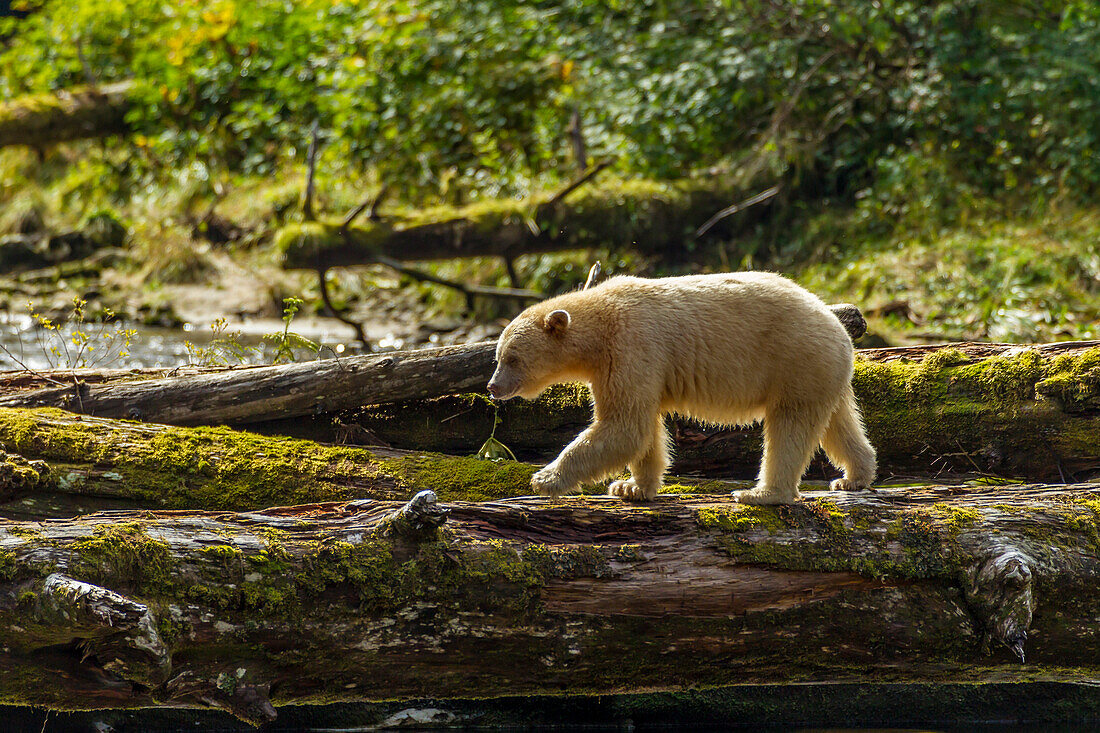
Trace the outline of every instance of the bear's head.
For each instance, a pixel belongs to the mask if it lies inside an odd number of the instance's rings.
[[[506,328],[498,340],[496,355],[497,366],[488,386],[489,393],[494,399],[506,400],[516,396],[533,399],[549,386],[566,378],[574,371],[576,359],[572,353],[575,349],[568,338],[572,319],[568,311],[560,309],[549,310],[535,306],[516,317]]]

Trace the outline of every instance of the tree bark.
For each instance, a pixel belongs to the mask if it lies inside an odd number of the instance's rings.
[[[260,421],[336,412],[370,404],[435,396],[483,388],[492,374],[495,343],[486,343],[324,360],[266,367],[249,367],[187,374],[157,380],[79,383],[62,371],[56,379],[67,384],[28,392],[14,393],[0,398],[0,407],[29,407],[54,406],[96,416],[136,419],[175,425],[245,424]]]
[[[485,343],[352,357],[268,367],[247,367],[229,370],[184,368],[162,371],[166,379],[139,381],[132,377],[149,374],[149,370],[122,371],[102,370],[79,370],[44,376],[52,380],[54,386],[0,396],[0,407],[57,407],[95,416],[136,419],[175,425],[247,424],[286,418],[332,413],[371,404],[398,402],[482,389],[494,371],[495,343]],[[858,308],[848,303],[830,306],[854,339],[865,333],[866,324]],[[42,376],[18,374],[0,378],[0,385],[24,389],[43,380]]]
[[[201,512],[110,512],[61,521],[0,524],[0,702],[67,708],[216,705],[255,723],[273,718],[273,705],[337,701],[669,690],[728,684],[867,680],[963,682],[1095,679],[1100,643],[1094,631],[1100,605],[1094,582],[1100,571],[1100,484],[1060,486],[922,487],[853,494],[817,492],[790,508],[746,507],[715,496],[668,496],[651,505],[629,505],[610,497],[439,504],[425,494],[409,505],[371,500],[311,505],[240,514]]]
[[[94,87],[78,87],[51,94],[41,94],[17,98],[0,105],[0,147],[23,145],[40,147],[76,139],[95,138],[127,132],[125,117],[130,108],[131,82],[125,81]]]

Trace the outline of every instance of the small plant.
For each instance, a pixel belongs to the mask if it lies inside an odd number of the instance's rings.
[[[499,416],[499,406],[494,404],[494,414],[492,431],[489,437],[479,449],[475,455],[478,459],[495,461],[506,460],[516,461],[517,460],[513,452],[504,444],[495,438],[495,431],[498,425],[502,422]]]
[[[37,346],[46,359],[51,369],[70,369],[109,366],[129,356],[131,341],[137,332],[132,329],[127,329],[114,320],[116,314],[108,308],[103,311],[101,321],[92,324],[87,321],[87,301],[74,297],[72,312],[66,323],[57,323],[36,311],[28,304],[31,317],[39,327],[36,331]]]
[[[279,333],[265,334],[263,339],[272,343],[275,352],[271,363],[276,364],[297,361],[295,349],[303,349],[315,354],[321,349],[319,344],[299,334],[290,331],[290,325],[295,315],[304,302],[301,298],[289,297],[283,300],[284,306],[283,314],[284,330]]]
[[[189,363],[194,366],[228,366],[245,363],[252,357],[260,355],[260,350],[240,343],[240,332],[227,332],[228,323],[225,318],[220,317],[211,323],[211,340],[204,346],[197,345],[189,341],[185,341],[184,345],[188,353]]]

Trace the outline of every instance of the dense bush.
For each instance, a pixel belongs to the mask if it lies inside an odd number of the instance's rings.
[[[1025,189],[1043,197],[1089,195],[1100,185],[1100,8],[1090,0],[963,0],[924,2],[913,0],[542,0],[361,0],[176,0],[48,0],[22,3],[35,11],[25,19],[0,19],[0,97],[83,84],[89,74],[102,81],[132,77],[140,82],[140,100],[132,120],[144,134],[134,140],[167,166],[189,161],[261,173],[288,157],[302,158],[314,119],[328,139],[330,156],[377,175],[407,193],[516,193],[569,174],[573,167],[566,130],[573,108],[581,111],[592,155],[616,155],[621,173],[670,178],[713,165],[728,165],[785,179],[808,194],[852,196],[888,216],[905,215],[905,206],[952,206],[958,197]]]

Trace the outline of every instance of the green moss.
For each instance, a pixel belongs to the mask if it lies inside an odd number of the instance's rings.
[[[1065,354],[1054,359],[1044,370],[1041,381],[1036,384],[1035,389],[1043,397],[1055,399],[1069,412],[1077,412],[1100,407],[1100,347],[1094,347],[1076,354]]]
[[[955,506],[944,503],[937,503],[932,505],[931,512],[942,522],[946,525],[949,531],[956,535],[964,529],[971,527],[981,520],[981,513],[977,510],[972,508]]]
[[[310,441],[271,437],[225,428],[164,428],[151,437],[134,440],[108,426],[90,422],[74,422],[62,411],[0,409],[0,445],[25,455],[41,457],[56,463],[77,465],[108,464],[123,478],[111,482],[110,490],[149,506],[241,510],[365,497],[355,483],[369,482],[376,488],[368,495],[383,499],[406,499],[415,490],[432,487],[443,500],[481,500],[530,493],[529,482],[534,467],[514,462],[498,463],[426,453],[402,459],[382,459],[365,449],[320,444]]]
[[[0,581],[9,582],[15,578],[18,570],[18,566],[17,559],[14,553],[6,550],[0,550]]]
[[[69,570],[75,577],[97,584],[105,584],[109,587],[141,587],[148,592],[153,589],[165,590],[173,584],[172,572],[174,564],[166,543],[152,539],[138,521],[115,525],[100,525],[95,528],[93,536],[73,543]]]
[[[441,501],[483,501],[530,493],[530,479],[537,468],[528,464],[506,461],[488,461],[471,458],[446,457],[435,454],[420,454],[392,460],[382,459],[378,460],[380,468],[406,485],[434,490]]]
[[[739,533],[757,530],[767,530],[771,535],[787,527],[779,516],[778,511],[775,507],[763,506],[739,505],[735,507],[722,506],[701,508],[696,514],[696,522],[702,529],[716,529]]]

